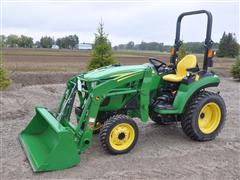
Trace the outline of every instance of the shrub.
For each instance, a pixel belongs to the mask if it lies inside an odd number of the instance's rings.
[[[240,57],[238,56],[234,65],[232,66],[231,73],[234,79],[240,80]]]
[[[3,62],[3,58],[2,51],[0,53],[0,90],[4,90],[5,89],[11,84],[11,80],[9,79],[7,71],[4,66]]]

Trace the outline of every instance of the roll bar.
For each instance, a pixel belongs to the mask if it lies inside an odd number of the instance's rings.
[[[212,66],[212,58],[208,58],[208,50],[211,49],[213,42],[211,39],[212,25],[212,16],[211,12],[204,10],[197,10],[199,11],[195,11],[185,12],[179,15],[176,26],[176,35],[174,45],[174,51],[170,59],[170,63],[175,64],[176,59],[177,55],[176,53],[179,49],[182,44],[181,39],[180,41],[180,36],[181,22],[183,17],[185,16],[201,14],[206,14],[207,16],[207,25],[206,38],[204,44],[205,52],[204,50],[204,55],[203,70],[207,72],[207,68]]]

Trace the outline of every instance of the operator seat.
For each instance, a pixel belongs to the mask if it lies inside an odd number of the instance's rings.
[[[174,82],[181,82],[187,75],[187,70],[193,68],[195,68],[197,64],[197,59],[195,55],[187,55],[177,64],[176,73],[177,74],[168,74],[163,76],[163,78],[165,81]]]

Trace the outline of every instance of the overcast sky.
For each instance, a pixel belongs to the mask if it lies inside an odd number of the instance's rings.
[[[140,43],[141,41],[150,42],[154,41],[159,42],[163,42],[166,44],[173,44],[175,35],[176,21],[179,14],[186,11],[205,9],[211,11],[213,15],[213,21],[212,40],[218,42],[224,31],[235,33],[239,42],[239,1],[217,2],[198,2],[194,1],[190,2],[175,1],[175,3],[167,3],[171,1],[160,2],[137,2],[111,3],[105,2],[99,3],[93,2],[89,3],[72,1],[73,2],[44,2],[40,3],[24,2],[11,2],[2,0],[2,15],[1,19],[2,23],[2,33],[6,35],[12,34],[33,36],[34,40],[39,40],[41,36],[49,35],[56,38],[72,34],[77,34],[81,42],[93,43],[94,38],[94,34],[102,18],[105,27],[105,31],[109,34],[109,38],[113,45],[124,43],[132,40],[136,43]],[[206,15],[198,15],[184,18],[182,22],[182,29],[181,38],[185,41],[202,41],[205,39],[206,23]]]

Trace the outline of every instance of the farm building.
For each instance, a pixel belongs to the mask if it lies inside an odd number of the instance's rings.
[[[53,44],[52,49],[59,49],[59,46],[58,45],[54,45]]]
[[[78,49],[81,50],[92,50],[92,44],[88,43],[81,43],[78,45]]]

